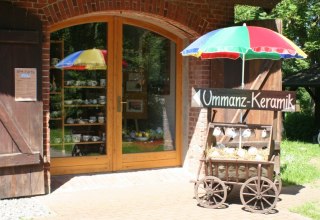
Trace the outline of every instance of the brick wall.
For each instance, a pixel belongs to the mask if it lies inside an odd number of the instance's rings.
[[[44,153],[48,159],[48,165],[50,161],[49,138],[49,130],[48,126],[49,116],[49,67],[50,45],[50,34],[48,31],[48,27],[72,17],[86,15],[91,13],[104,12],[112,12],[119,13],[122,11],[135,15],[155,18],[165,22],[161,23],[170,26],[174,26],[176,30],[181,30],[185,37],[192,41],[201,35],[211,30],[229,25],[233,23],[234,3],[227,3],[230,1],[215,0],[208,1],[206,0],[189,0],[185,1],[179,0],[114,0],[11,0],[12,4],[18,7],[25,8],[27,12],[34,14],[42,20],[43,24],[43,44],[42,55],[43,63],[42,67],[43,71],[43,96],[44,108],[43,112],[44,118],[43,130],[44,134]],[[207,109],[195,109],[188,107],[187,112],[189,121],[186,125],[188,128],[188,134],[183,135],[188,138],[188,142],[189,148],[185,157],[184,164],[193,170],[197,163],[206,129],[207,113]],[[191,88],[195,86],[198,87],[208,87],[210,82],[210,62],[201,60],[194,58],[189,58],[188,89],[188,97],[184,97],[190,104],[191,96]],[[48,181],[47,185],[49,188],[50,184]],[[45,175],[49,175],[48,171]]]

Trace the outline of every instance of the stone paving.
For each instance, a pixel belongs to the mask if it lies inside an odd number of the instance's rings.
[[[320,186],[313,186],[301,187],[297,186],[284,188],[276,208],[272,214],[256,214],[248,212],[242,209],[242,205],[238,196],[239,190],[236,188],[232,190],[231,198],[227,200],[227,207],[222,209],[210,209],[197,206],[197,202],[194,198],[193,185],[190,181],[191,176],[182,168],[169,168],[163,169],[125,172],[89,175],[65,176],[57,176],[52,178],[53,186],[57,187],[51,194],[43,196],[36,197],[38,201],[48,207],[51,211],[52,215],[45,217],[34,219],[97,219],[132,220],[139,219],[158,220],[221,219],[236,220],[245,219],[252,220],[256,219],[289,220],[298,220],[309,219],[297,214],[289,212],[289,208],[302,204],[307,201],[312,201],[319,200],[320,192]]]

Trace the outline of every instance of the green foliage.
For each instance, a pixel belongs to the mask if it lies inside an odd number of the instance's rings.
[[[284,120],[285,137],[290,140],[295,140],[306,141],[311,142],[312,140],[313,135],[315,135],[316,127],[313,116],[309,114],[301,112],[295,112],[293,113],[286,113]]]
[[[270,14],[263,13],[261,9],[262,8],[246,6],[237,6],[235,10],[235,21],[238,22],[249,20],[278,19],[276,18],[282,19],[283,25],[282,34],[297,44],[308,55],[308,59],[294,59],[284,60],[282,63],[283,78],[309,68],[315,65],[319,65],[320,59],[320,4],[319,0],[282,0],[273,10]],[[297,94],[297,100],[300,102],[302,114],[288,114],[285,120],[285,126],[287,138],[297,140],[312,140],[313,132],[316,131],[314,124],[314,119],[310,116],[314,113],[313,104],[311,97],[305,89],[298,89]]]
[[[57,152],[61,152],[64,151],[69,154],[71,154],[71,153],[73,149],[74,145],[64,145],[66,146],[60,145],[55,145],[51,146],[51,149],[53,149],[57,151]]]
[[[260,19],[260,20],[267,17],[267,14],[262,8],[253,6],[241,5],[236,5],[235,8],[235,23],[238,23],[244,21],[255,20]]]
[[[53,144],[54,139],[57,138],[62,138],[62,129],[60,128],[51,128],[50,131],[50,139]]]
[[[107,28],[106,23],[88,23],[86,24],[78,25],[67,28],[62,29],[51,34],[51,40],[64,40],[65,55],[67,55],[77,51],[82,50],[96,48],[101,49],[105,49],[107,44],[106,43],[107,38],[106,35],[106,30]]]
[[[284,62],[283,70],[286,75],[294,73],[302,70],[319,63],[320,57],[320,38],[319,40],[320,32],[320,22],[319,18],[320,10],[320,2],[317,0],[284,0],[279,3],[270,16],[272,18],[278,18],[282,19],[283,23],[283,34],[287,37],[292,40],[304,50],[308,54],[308,58],[304,60],[290,60]]]
[[[320,148],[318,144],[312,144],[300,142],[296,142],[285,140],[281,142],[281,178],[285,186],[286,185],[298,185],[312,182],[320,179],[320,171],[319,164],[315,164],[315,163],[311,161],[318,161],[320,153]]]
[[[299,100],[300,105],[301,109],[302,112],[308,115],[312,116],[312,114],[314,109],[314,105],[309,93],[303,87],[299,87],[296,92],[297,100]]]
[[[168,54],[170,42],[171,41],[153,32],[143,29],[128,25],[125,25],[124,28],[124,54],[123,52],[124,60],[129,64],[124,71],[127,72],[134,72],[143,74],[147,75],[148,86],[152,87],[156,85],[159,86],[163,86],[164,82],[167,78],[166,79],[166,74],[168,71],[168,66],[170,59],[170,55]]]
[[[308,54],[308,58],[304,60],[298,60],[294,59],[290,60],[285,60],[283,63],[283,69],[284,75],[291,74],[303,70],[320,62],[320,38],[319,40],[320,33],[320,4],[319,0],[282,0],[274,9],[270,14],[268,14],[258,7],[256,7],[241,5],[236,6],[235,11],[235,22],[241,22],[251,20],[275,19],[278,18],[283,20],[283,34],[297,44],[304,51]]]
[[[290,211],[297,213],[310,218],[314,220],[320,220],[320,202],[308,202],[300,206],[290,209]]]
[[[320,4],[318,1],[310,0],[306,1],[296,0],[283,0],[277,7],[274,11],[274,17],[282,18],[284,26],[283,33],[289,38],[294,40],[297,44],[301,46],[304,51],[308,54],[308,59],[295,61],[292,60],[284,62],[283,69],[285,76],[308,68],[314,65],[319,62],[320,58],[320,42],[319,38],[320,32],[319,26],[320,26],[319,20]]]

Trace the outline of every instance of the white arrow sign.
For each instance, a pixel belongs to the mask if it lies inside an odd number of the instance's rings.
[[[201,96],[201,90],[196,91],[193,87],[192,90],[192,106],[195,107],[203,107],[203,105],[201,101],[200,94]]]

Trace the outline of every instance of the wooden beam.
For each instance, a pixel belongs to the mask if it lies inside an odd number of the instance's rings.
[[[320,87],[315,87],[314,93],[315,91],[315,97],[317,97],[315,101],[315,106],[314,113],[315,119],[315,123],[318,129],[320,129]]]
[[[249,90],[260,90],[263,86],[271,69],[274,64],[274,61],[270,60],[265,60],[265,64],[263,65],[259,75],[257,76],[255,80],[250,87]],[[242,110],[238,109],[233,117],[231,121],[231,123],[235,123],[239,118]],[[243,115],[243,121],[244,121],[248,114],[250,110],[248,109],[249,110],[245,110],[245,112]]]
[[[313,91],[312,91],[310,87],[304,87],[314,101],[315,102],[317,102],[318,97],[317,97]]]
[[[17,153],[13,154],[6,154],[0,155],[0,166],[1,168],[5,167],[20,166],[26,165],[39,164],[40,162],[40,153],[28,154]]]
[[[0,30],[0,43],[6,43],[25,44],[39,44],[40,42],[40,38],[39,33],[38,31],[34,31],[16,30]]]
[[[1,120],[4,126],[7,130],[12,139],[16,144],[18,148],[19,148],[21,153],[32,154],[33,154],[31,148],[23,136],[20,128],[14,120],[14,117],[13,117],[8,113],[6,108],[2,101],[0,99],[0,122]]]

